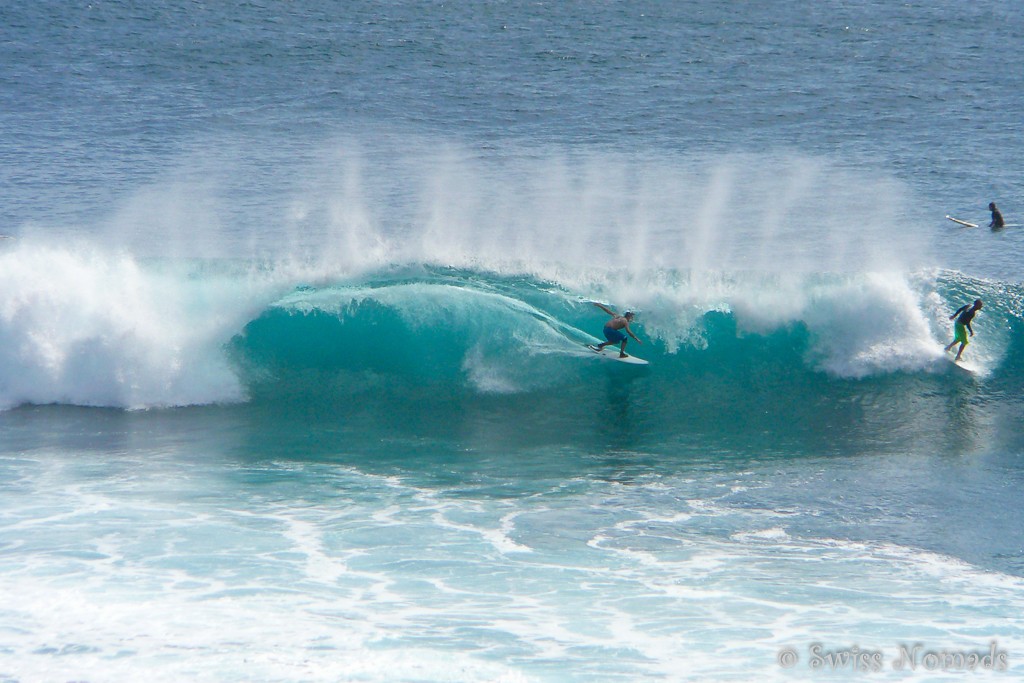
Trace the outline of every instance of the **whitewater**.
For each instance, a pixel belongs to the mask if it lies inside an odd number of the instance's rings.
[[[1015,680],[1024,670],[1024,474],[1024,312],[1018,123],[1024,64],[1008,46],[1024,28],[1024,12],[997,2],[791,7],[770,3],[557,3],[263,2],[231,7],[164,0],[143,5],[111,0],[83,5],[61,2],[0,8],[0,550],[0,681],[568,681]],[[637,313],[627,351],[651,363],[635,368],[588,352],[608,318],[596,304]],[[952,312],[979,297],[985,302],[960,366],[942,348],[952,340]],[[1010,227],[988,229],[988,202],[998,202]],[[961,229],[946,214],[983,226]]]

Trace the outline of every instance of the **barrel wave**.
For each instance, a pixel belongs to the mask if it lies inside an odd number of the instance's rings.
[[[950,271],[793,275],[652,270],[609,273],[581,288],[578,273],[562,282],[532,274],[424,265],[389,267],[352,276],[299,282],[293,269],[245,262],[148,261],[91,250],[61,250],[24,244],[7,250],[2,321],[2,405],[59,403],[133,409],[198,405],[252,405],[287,411],[310,411],[343,425],[371,419],[374,428],[419,433],[432,428],[475,432],[482,422],[523,426],[517,439],[580,440],[598,425],[632,424],[634,438],[657,441],[751,439],[816,439],[840,449],[851,438],[861,450],[873,441],[886,448],[955,425],[997,425],[992,412],[1014,419],[1020,411],[1022,306],[1021,286],[978,280]],[[584,346],[596,339],[607,317],[592,302],[640,311],[636,329],[643,343],[630,342],[629,351],[652,362],[646,369],[627,366],[593,356]],[[967,352],[976,372],[955,366],[941,348],[950,338],[948,313],[978,295],[988,302]]]
[[[685,441],[731,449],[755,439],[761,445],[812,439],[814,449],[891,448],[958,425],[954,439],[975,436],[989,409],[1020,411],[1003,399],[1020,393],[1020,293],[1015,287],[969,280],[957,273],[935,272],[904,276],[819,276],[786,285],[788,293],[778,301],[776,278],[730,275],[697,293],[691,275],[657,273],[646,302],[621,302],[641,310],[637,329],[644,345],[630,341],[629,350],[653,363],[642,369],[596,358],[584,346],[598,335],[606,317],[585,294],[549,281],[439,268],[369,278],[360,282],[298,287],[271,304],[229,340],[228,352],[252,403],[325,413],[341,424],[371,420],[376,428],[408,434],[494,432],[494,424],[508,423],[516,440],[587,441],[597,425],[601,433],[624,427],[623,440],[659,443]],[[974,374],[954,365],[942,350],[948,334],[948,314],[970,291],[992,296],[983,331],[967,351],[976,364]]]

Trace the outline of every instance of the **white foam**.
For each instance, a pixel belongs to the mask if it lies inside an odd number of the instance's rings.
[[[790,537],[784,529],[777,527],[753,531],[739,532],[731,535],[732,538],[738,541],[752,541],[775,542],[787,540]]]
[[[486,540],[493,548],[502,553],[531,553],[533,548],[516,542],[508,535],[514,531],[514,514],[502,517],[499,527],[495,528],[456,523],[448,519],[441,510],[432,515],[434,522],[440,527],[477,535]]]
[[[292,473],[283,490],[271,478],[254,488],[225,488],[191,463],[162,462],[159,481],[76,480],[56,456],[22,464],[21,486],[1,502],[4,569],[0,574],[0,617],[5,627],[0,673],[19,679],[190,680],[527,680],[679,678],[683,674],[703,680],[788,680],[795,672],[779,668],[775,658],[780,647],[805,648],[813,642],[892,649],[903,641],[925,641],[932,647],[968,647],[992,637],[1012,653],[1024,646],[1024,584],[1019,580],[905,546],[800,537],[780,526],[765,527],[763,513],[728,506],[738,481],[641,479],[634,484],[581,480],[528,497],[476,497],[468,486],[422,488],[404,476],[364,474],[355,469],[310,464]],[[701,506],[693,493],[710,490],[721,497]],[[695,502],[682,511],[677,507],[686,494]],[[46,523],[16,526],[36,516]],[[1011,655],[1012,676],[1022,671]]]
[[[845,286],[821,288],[811,293],[812,302],[801,316],[818,341],[813,349],[817,364],[829,372],[846,377],[860,377],[870,374],[900,370],[919,371],[928,368],[935,359],[935,344],[929,319],[925,315],[920,294],[912,288],[906,277],[902,275],[872,273],[849,281]]]
[[[254,291],[247,280],[204,276],[193,280],[177,266],[169,269],[142,263],[128,255],[81,244],[52,247],[25,240],[0,256],[0,408],[26,402],[41,403],[62,402],[93,406],[144,407],[240,400],[243,393],[221,347],[247,318],[264,290]]]

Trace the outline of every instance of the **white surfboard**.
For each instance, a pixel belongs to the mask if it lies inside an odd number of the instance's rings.
[[[648,361],[629,355],[625,357],[620,357],[620,350],[618,345],[605,347],[599,351],[595,345],[587,345],[587,348],[603,358],[617,361],[629,364],[640,365],[649,365]]]
[[[978,374],[980,371],[980,367],[969,361],[961,359],[960,361],[950,358],[949,360],[953,365],[961,370],[974,374]]]
[[[975,228],[979,227],[978,225],[952,217],[953,216],[945,215],[946,219],[965,227]]]

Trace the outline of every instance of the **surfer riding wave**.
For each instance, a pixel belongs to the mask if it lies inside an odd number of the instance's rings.
[[[594,305],[600,308],[613,317],[604,325],[603,332],[607,341],[601,343],[596,346],[590,346],[591,349],[599,353],[607,346],[616,344],[620,345],[620,358],[628,357],[625,350],[628,341],[627,334],[639,343],[643,344],[628,326],[635,319],[635,314],[630,310],[621,315],[601,304],[594,301]]]
[[[968,331],[971,336],[975,335],[971,324],[977,312],[982,309],[983,303],[981,299],[977,299],[973,304],[968,304],[961,307],[948,318],[952,319],[956,318],[954,329],[954,340],[943,349],[948,353],[958,342],[960,345],[954,361],[960,361],[965,348],[968,344]]]

